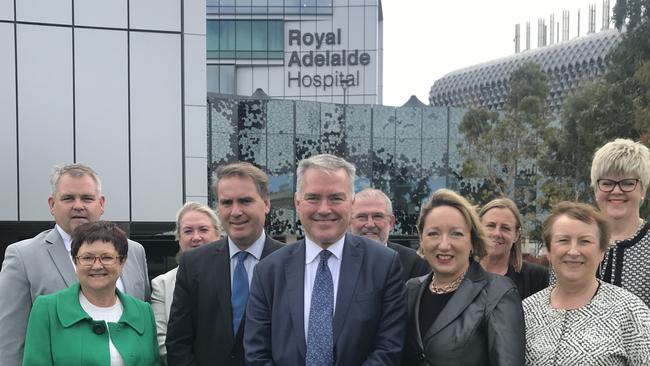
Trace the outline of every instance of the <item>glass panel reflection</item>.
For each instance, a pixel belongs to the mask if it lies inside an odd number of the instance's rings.
[[[209,100],[210,131],[212,135],[209,151],[210,168],[237,160],[250,161],[268,173],[272,207],[266,223],[269,235],[291,238],[303,234],[294,208],[295,172],[299,160],[321,153],[329,153],[341,156],[355,164],[358,177],[355,184],[357,190],[369,187],[380,189],[391,197],[397,221],[393,234],[411,236],[416,234],[415,225],[421,204],[436,188],[449,187],[471,195],[481,188],[484,180],[462,179],[459,174],[462,162],[457,146],[462,141],[457,129],[464,110],[456,108],[447,109],[438,107],[409,108],[368,105],[351,105],[283,100],[225,100],[211,96]]]

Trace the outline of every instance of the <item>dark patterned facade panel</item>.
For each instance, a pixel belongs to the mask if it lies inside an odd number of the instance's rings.
[[[370,105],[347,105],[345,109],[345,133],[348,138],[368,138],[371,136],[372,120],[372,109]]]
[[[267,169],[267,137],[266,133],[253,133],[245,131],[241,131],[239,134],[239,160],[249,162],[263,169]]]
[[[291,101],[281,100],[271,100],[266,104],[267,116],[267,132],[270,134],[287,134],[291,135],[294,133],[293,129],[294,125],[293,118],[294,113],[293,112],[294,105]]]
[[[395,138],[396,133],[395,128],[396,128],[395,119],[395,109],[397,109],[393,107],[379,106],[374,106],[373,109],[373,119],[372,117],[373,135],[374,137],[391,138]]]
[[[294,167],[294,163],[295,159],[294,154],[294,139],[292,134],[269,134],[267,138],[267,173],[275,175],[278,174],[291,174],[295,172]]]
[[[345,155],[347,159],[355,165],[357,170],[357,176],[371,178],[372,176],[372,162],[371,153],[372,151],[370,138],[361,138],[349,137],[346,141],[346,151]]]
[[[305,101],[294,101],[296,113],[295,118],[295,130],[297,135],[320,135],[320,107],[321,103]]]
[[[423,139],[439,138],[446,139],[447,135],[448,108],[440,107],[435,108],[422,108],[422,133],[421,135]]]
[[[396,109],[396,135],[400,138],[420,138],[422,135],[422,108],[410,107],[405,107]]]
[[[294,208],[293,198],[296,183],[295,170],[299,160],[321,153],[329,153],[341,156],[355,164],[357,171],[356,190],[371,187],[380,189],[392,198],[397,221],[393,235],[413,235],[420,205],[433,190],[445,186],[451,173],[447,168],[447,151],[456,149],[446,144],[449,135],[457,136],[457,132],[447,130],[448,124],[457,129],[460,110],[454,110],[444,107],[390,107],[371,105],[347,105],[297,101],[234,99],[220,99],[212,96],[208,101],[209,109],[211,141],[209,148],[210,169],[239,160],[248,161],[262,168],[269,176],[271,208],[266,225],[268,234],[275,236],[299,236],[303,233]]]

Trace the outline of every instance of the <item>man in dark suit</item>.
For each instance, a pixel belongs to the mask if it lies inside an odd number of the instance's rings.
[[[421,276],[430,272],[431,268],[427,262],[412,249],[396,243],[388,242],[389,235],[395,224],[395,217],[393,213],[392,204],[388,196],[378,189],[367,188],[355,194],[355,199],[352,208],[352,219],[350,225],[351,232],[356,235],[363,236],[375,241],[381,243],[398,252],[402,266],[402,271],[403,279],[406,283],[408,279]]]
[[[297,170],[297,191],[295,195],[295,206],[307,238],[274,252],[256,267],[248,303],[244,343],[247,365],[319,365],[336,366],[378,365],[387,366],[399,364],[405,334],[406,314],[404,286],[399,258],[396,252],[362,237],[347,234],[354,195],[354,166],[346,161],[332,155],[324,154],[301,160]]]
[[[248,163],[235,163],[218,168],[214,178],[215,195],[218,202],[218,214],[227,237],[184,253],[180,259],[171,309],[166,341],[168,365],[244,365],[244,351],[242,342],[244,323],[244,312],[253,270],[260,260],[284,245],[267,236],[264,231],[264,221],[270,209],[268,178],[264,172]]]

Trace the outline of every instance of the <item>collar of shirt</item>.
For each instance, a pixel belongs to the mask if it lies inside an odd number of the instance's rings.
[[[253,256],[256,260],[260,260],[264,246],[265,240],[265,233],[263,230],[262,233],[258,239],[248,248],[246,250],[249,254]],[[228,241],[229,251],[231,261],[236,254],[242,250],[228,237]]]
[[[72,242],[71,236],[67,233],[57,224],[56,226],[55,224],[55,228],[63,239],[64,245],[68,253],[71,253],[71,240]]]
[[[247,273],[249,285],[251,284],[254,268],[261,258],[266,236],[263,230],[261,236],[248,248],[244,250],[250,254],[243,263]],[[238,261],[232,257],[241,251],[229,237],[228,242],[230,258],[230,279],[231,287],[232,289],[234,272]]]
[[[308,335],[309,317],[311,307],[312,293],[315,280],[320,259],[319,254],[324,249],[305,236],[305,246],[306,250],[305,255],[304,290],[303,308],[304,314],[304,327],[305,335]],[[340,239],[331,245],[326,249],[333,254],[329,257],[328,264],[332,278],[334,294],[333,298],[334,304],[334,311],[336,311],[336,303],[337,299],[339,278],[342,259],[342,255],[345,239],[345,235]]]
[[[307,237],[305,237],[306,252],[305,257],[305,263],[308,264],[316,260],[320,253],[324,249]],[[342,253],[344,245],[345,239],[345,235],[334,243],[329,246],[327,250],[331,252],[334,257],[340,260],[342,259]]]

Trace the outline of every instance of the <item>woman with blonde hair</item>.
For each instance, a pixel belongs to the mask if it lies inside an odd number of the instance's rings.
[[[176,219],[175,237],[179,244],[180,249],[177,258],[184,252],[218,240],[220,236],[220,223],[218,217],[212,209],[204,204],[193,202],[188,202],[177,212]],[[175,285],[178,266],[171,270],[153,279],[152,284],[151,304],[155,315],[158,341],[162,366],[167,364],[167,353],[165,344],[168,324]]]
[[[524,350],[525,346],[523,313],[520,296],[514,283],[502,276],[486,272],[474,258],[483,258],[487,253],[487,239],[475,210],[463,197],[448,189],[440,189],[435,192],[422,208],[416,225],[420,238],[420,251],[432,268],[432,273],[407,281],[408,318],[407,333],[402,365],[471,366],[521,366],[524,361]]]
[[[626,139],[617,139],[606,144],[595,153],[591,168],[591,181],[597,205],[607,218],[611,231],[608,248],[598,274],[602,280],[624,288],[640,297],[650,307],[650,245],[650,226],[647,221],[640,217],[640,208],[644,201],[646,192],[650,183],[650,150],[642,144]]]
[[[547,287],[549,283],[549,273],[547,268],[534,264],[524,262],[522,252],[522,220],[521,215],[515,203],[507,198],[497,198],[484,205],[479,211],[478,215],[491,244],[488,249],[488,254],[479,262],[486,271],[506,276],[513,280],[517,286],[520,295],[523,299]]]

